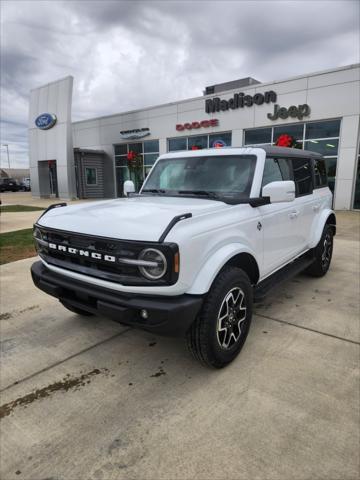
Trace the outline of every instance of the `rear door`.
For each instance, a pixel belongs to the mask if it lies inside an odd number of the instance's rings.
[[[313,160],[314,168],[314,181],[313,200],[313,204],[312,209],[314,213],[313,219],[312,230],[313,232],[316,227],[323,210],[327,209],[332,208],[332,195],[330,190],[328,186],[328,180],[326,170],[325,160],[322,158],[316,158]]]
[[[300,208],[296,201],[260,206],[259,210],[262,217],[261,221],[263,230],[263,260],[262,277],[266,276],[281,267],[294,257],[302,249],[302,235],[300,225],[301,221]],[[286,158],[273,158],[267,157],[265,163],[262,183],[262,187],[274,181],[289,180],[293,180],[293,176],[291,160]]]
[[[296,197],[294,203],[294,210],[298,216],[299,240],[299,246],[298,253],[301,253],[306,250],[310,239],[313,221],[316,214],[314,202],[312,161],[308,158],[296,157],[291,159],[295,187]]]

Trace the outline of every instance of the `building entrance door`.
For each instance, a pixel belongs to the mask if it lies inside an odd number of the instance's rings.
[[[56,164],[56,160],[52,160],[48,161],[49,172],[49,176],[50,194],[52,196],[57,197],[59,196],[58,191],[57,173]]]
[[[56,160],[47,160],[38,162],[39,186],[39,191],[40,197],[48,198],[51,197],[59,197],[58,188],[57,171],[56,164]]]

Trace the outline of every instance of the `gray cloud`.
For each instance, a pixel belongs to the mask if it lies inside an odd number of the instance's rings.
[[[200,95],[206,85],[251,75],[263,82],[359,62],[359,3],[355,1],[266,1],[127,1],[26,1],[6,1],[1,3],[1,143],[9,143],[13,162],[20,166],[27,164],[27,131],[28,97],[30,89],[70,74],[75,77],[73,108],[73,119],[80,119],[113,113]],[[6,160],[5,150],[1,152],[2,163]]]

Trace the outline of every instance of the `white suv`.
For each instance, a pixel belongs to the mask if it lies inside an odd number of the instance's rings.
[[[126,198],[69,206],[58,204],[51,207],[40,217],[34,227],[35,242],[40,258],[32,267],[33,281],[39,288],[56,297],[70,310],[83,315],[102,314],[126,324],[165,334],[186,335],[189,347],[196,357],[205,364],[220,368],[232,361],[242,348],[249,330],[252,314],[253,301],[264,296],[271,287],[303,270],[314,276],[321,277],[327,272],[331,261],[336,222],[332,206],[332,194],[328,187],[324,160],[318,154],[301,150],[276,147],[258,148],[229,148],[169,153],[158,157],[139,194],[129,194]],[[126,182],[125,193],[134,190],[132,182]]]

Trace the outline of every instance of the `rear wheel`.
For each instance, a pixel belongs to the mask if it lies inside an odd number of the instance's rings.
[[[329,225],[325,225],[321,238],[318,244],[314,250],[315,259],[314,263],[309,266],[305,272],[314,277],[320,277],[324,276],[327,272],[330,266],[332,257],[333,247],[333,230]]]
[[[82,309],[75,307],[60,300],[60,302],[65,308],[74,313],[84,316],[93,316],[94,314],[90,312],[88,312]]]
[[[206,298],[200,314],[187,333],[187,340],[188,348],[195,358],[204,364],[216,368],[222,368],[234,360],[239,353],[246,339],[250,326],[252,314],[252,287],[249,279],[245,272],[235,267],[226,267],[215,280]]]

